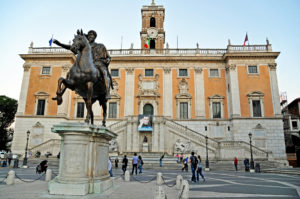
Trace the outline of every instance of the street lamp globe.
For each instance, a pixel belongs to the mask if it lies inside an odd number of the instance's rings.
[[[252,137],[252,133],[250,131],[249,134],[248,133],[250,140]]]

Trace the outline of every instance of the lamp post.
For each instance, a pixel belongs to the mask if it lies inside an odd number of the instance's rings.
[[[208,153],[208,136],[205,136],[206,142],[206,164],[205,171],[209,171],[209,166]]]
[[[254,163],[253,159],[252,146],[252,134],[250,131],[249,134],[248,133],[250,140],[250,153],[251,157],[250,164],[250,172],[251,170],[254,171]]]
[[[26,166],[27,168],[27,157],[28,143],[30,132],[28,129],[27,134],[27,139],[25,151],[25,156],[23,160],[23,167]]]

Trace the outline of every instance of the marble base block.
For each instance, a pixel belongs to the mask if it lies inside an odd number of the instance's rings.
[[[148,152],[149,151],[148,144],[149,143],[143,143],[142,146],[142,151],[144,152]]]
[[[57,133],[61,136],[61,147],[60,152],[59,175],[48,183],[48,189],[50,194],[61,195],[86,195],[92,193],[102,193],[113,187],[113,181],[108,172],[108,162],[109,142],[111,139],[116,137],[116,134],[103,127],[84,124],[86,123],[61,123],[52,127],[52,132]]]

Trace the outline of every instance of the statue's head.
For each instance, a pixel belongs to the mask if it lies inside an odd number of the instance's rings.
[[[96,31],[92,30],[90,30],[87,35],[87,37],[90,43],[94,42],[97,36],[97,35]]]

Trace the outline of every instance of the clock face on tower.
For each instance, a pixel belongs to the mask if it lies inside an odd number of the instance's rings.
[[[153,39],[157,38],[158,34],[158,29],[153,27],[152,27],[148,29],[147,28],[147,33],[149,38]]]

